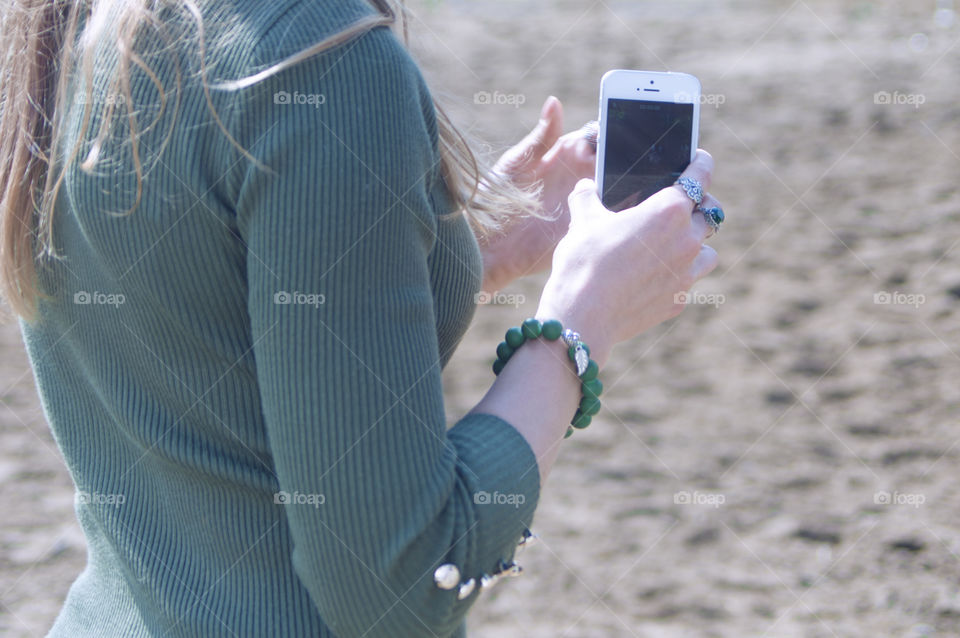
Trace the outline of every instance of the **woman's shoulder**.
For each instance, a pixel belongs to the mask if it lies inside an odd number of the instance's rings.
[[[211,58],[235,59],[253,53],[253,59],[247,59],[251,63],[267,66],[285,59],[347,29],[361,20],[378,15],[373,6],[365,0],[272,0],[268,3],[261,0],[207,0],[202,9],[204,28],[208,35]]]

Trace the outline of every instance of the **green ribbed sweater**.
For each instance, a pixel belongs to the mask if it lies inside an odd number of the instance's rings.
[[[42,262],[39,319],[21,325],[47,418],[78,490],[76,512],[88,542],[88,565],[72,586],[50,635],[57,638],[160,636],[352,637],[463,636],[465,614],[480,593],[461,601],[432,582],[436,566],[453,562],[467,579],[492,571],[511,557],[539,499],[539,475],[535,457],[518,430],[497,417],[474,413],[447,431],[440,373],[471,320],[482,267],[476,240],[461,215],[452,217],[439,172],[435,110],[417,67],[389,29],[380,28],[240,91],[213,90],[211,96],[227,130],[270,170],[263,170],[241,155],[211,118],[195,71],[196,45],[182,42],[163,55],[143,53],[172,98],[160,114],[157,89],[137,70],[131,85],[142,128],[159,117],[140,137],[146,173],[141,204],[127,216],[136,189],[125,120],[119,120],[94,174],[72,167],[57,205],[53,235],[61,258]],[[237,0],[204,4],[211,83],[246,77],[328,36],[372,10],[360,1]],[[100,50],[93,94],[77,89],[65,129],[67,146],[78,137],[83,102],[109,100],[110,49]],[[480,492],[523,495],[502,504],[474,503]],[[173,58],[183,62],[182,90],[177,92]],[[175,115],[176,125],[161,155],[156,154]],[[95,118],[81,157],[100,125]]]

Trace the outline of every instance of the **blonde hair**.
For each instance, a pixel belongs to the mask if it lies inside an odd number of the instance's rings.
[[[118,12],[113,43],[120,57],[111,92],[124,98],[103,103],[100,129],[87,154],[78,165],[83,171],[92,172],[98,163],[100,147],[109,134],[115,109],[126,109],[125,118],[130,131],[131,156],[138,187],[128,214],[134,212],[142,198],[144,168],[138,143],[140,131],[130,90],[130,64],[144,71],[161,96],[155,123],[170,105],[161,82],[135,50],[135,36],[146,26],[166,37],[156,11],[162,0],[39,0],[6,0],[0,4],[0,292],[15,313],[27,319],[35,319],[38,297],[44,296],[38,284],[37,269],[43,257],[56,257],[52,235],[54,206],[68,168],[80,159],[78,155],[93,118],[93,100],[85,100],[78,141],[65,154],[60,146],[69,74],[76,66],[86,87],[86,95],[92,95],[95,48],[106,36],[104,27],[108,13]],[[535,189],[520,187],[492,171],[475,154],[439,104],[435,103],[442,175],[453,199],[480,236],[501,228],[511,217],[541,214]],[[396,25],[398,13],[387,0],[369,0],[378,12],[253,76],[229,83],[227,88],[246,87],[378,27]],[[216,123],[232,144],[258,166],[266,168],[231,136],[212,104],[204,59],[204,34],[201,13],[194,0],[166,0],[169,5],[177,5],[196,22],[201,74],[207,105]],[[404,42],[407,34],[407,22],[401,5],[400,12]],[[183,79],[176,67],[177,89]],[[165,138],[173,134],[175,116]]]

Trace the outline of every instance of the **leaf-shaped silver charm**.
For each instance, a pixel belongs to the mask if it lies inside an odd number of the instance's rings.
[[[580,345],[577,345],[575,353],[575,361],[577,368],[577,375],[582,376],[588,368],[589,360],[589,356],[584,348]]]

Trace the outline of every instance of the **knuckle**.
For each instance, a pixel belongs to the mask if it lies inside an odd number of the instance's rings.
[[[671,222],[675,223],[684,221],[688,219],[690,215],[688,202],[683,195],[676,193],[670,193],[664,202],[661,211],[661,215]]]
[[[579,180],[568,196],[568,203],[572,204],[576,200],[589,194],[591,189],[593,188],[593,182],[589,179],[585,178]]]
[[[588,178],[581,178],[576,184],[574,188],[574,193],[581,192],[587,192],[594,187],[594,183],[592,179]]]

